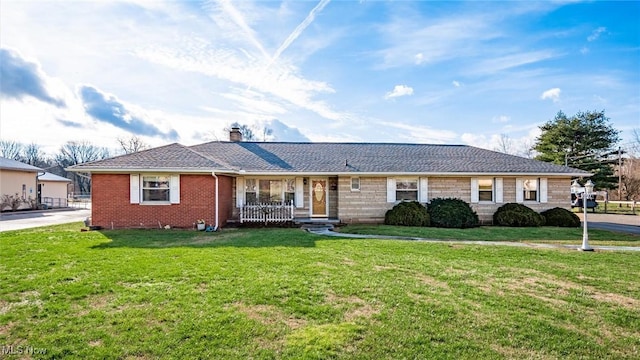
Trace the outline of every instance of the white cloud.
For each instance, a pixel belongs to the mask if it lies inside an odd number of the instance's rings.
[[[508,134],[493,134],[489,135],[466,133],[462,134],[460,138],[464,144],[495,151],[501,151],[506,150],[509,154],[527,157],[532,157],[534,154],[533,150],[531,149],[535,143],[536,138],[540,135],[540,129],[536,126],[532,126],[523,136],[513,137]]]
[[[553,88],[548,90],[544,91],[540,97],[542,100],[549,99],[553,101],[554,102],[558,102],[560,99],[561,89],[559,88]]]
[[[386,121],[382,121],[377,123],[390,131],[393,129],[401,130],[394,135],[394,139],[402,140],[407,142],[416,143],[433,143],[440,144],[449,143],[454,140],[457,136],[455,132],[447,130],[438,130],[430,127],[413,125]]]
[[[405,85],[396,85],[393,90],[387,93],[384,98],[387,99],[391,99],[393,98],[412,95],[414,91],[413,88]]]
[[[501,116],[494,117],[492,120],[493,123],[505,123],[510,121],[511,119],[512,118],[506,115],[499,115]]]
[[[587,37],[587,41],[592,42],[598,39],[602,33],[606,32],[606,27],[598,27],[597,29],[593,30],[593,32]]]
[[[585,46],[580,49],[580,53],[584,55],[588,54],[590,50],[589,49],[589,48]]]
[[[452,80],[452,85],[455,87],[460,87],[461,85],[462,84],[458,81],[454,80],[453,82]]]

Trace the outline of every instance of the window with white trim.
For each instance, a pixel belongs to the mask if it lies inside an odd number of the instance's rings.
[[[418,201],[418,178],[412,178],[410,179],[396,179],[396,201]]]
[[[538,178],[524,178],[523,181],[523,201],[538,201],[538,188],[539,190]]]
[[[478,178],[478,201],[493,201],[494,186],[494,182],[492,178]]]
[[[294,178],[290,178],[292,179],[285,179],[284,182],[284,200],[286,204],[295,204],[295,186],[296,182]]]
[[[360,178],[358,177],[352,177],[351,180],[351,191],[354,192],[360,191]]]
[[[170,176],[156,175],[149,176],[145,174],[142,178],[142,202],[170,202],[170,188],[171,178]]]
[[[245,200],[247,204],[264,203],[274,203],[295,204],[296,192],[296,182],[295,178],[279,179],[263,179],[247,178],[245,181]]]

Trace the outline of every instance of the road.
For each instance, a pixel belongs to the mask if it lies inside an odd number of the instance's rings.
[[[0,232],[13,230],[17,230],[43,226],[55,225],[72,222],[82,221],[91,215],[91,209],[79,209],[69,208],[67,209],[59,209],[39,211],[26,211],[11,213],[4,212],[0,216]]]
[[[606,214],[600,214],[588,213],[587,218],[588,228],[599,229],[640,235],[640,216],[628,215]],[[584,216],[581,212],[578,216],[583,221]]]

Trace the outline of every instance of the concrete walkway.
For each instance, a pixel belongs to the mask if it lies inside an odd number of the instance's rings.
[[[91,209],[62,208],[64,209],[39,210],[31,211],[5,212],[0,214],[0,232],[25,229],[30,228],[68,223],[82,221],[91,215]]]
[[[502,241],[482,241],[460,240],[448,240],[430,239],[414,237],[391,236],[383,235],[373,235],[353,234],[334,232],[332,226],[315,226],[304,228],[309,232],[318,235],[346,238],[371,239],[407,240],[424,242],[445,243],[465,244],[474,245],[508,246],[530,248],[541,248],[552,249],[554,248],[579,250],[580,245],[549,244],[545,243],[530,243]],[[630,246],[591,246],[596,250],[623,251],[636,251],[640,252],[640,247]],[[581,242],[581,239],[577,239],[576,242]]]

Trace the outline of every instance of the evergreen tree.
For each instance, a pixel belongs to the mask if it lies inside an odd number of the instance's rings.
[[[557,164],[566,164],[571,167],[587,171],[595,174],[591,178],[598,189],[613,189],[617,187],[617,179],[614,175],[613,163],[607,160],[607,156],[616,151],[616,145],[619,141],[619,131],[612,127],[604,111],[580,112],[573,116],[569,117],[560,110],[555,118],[540,126],[542,133],[536,140],[534,148],[538,153],[536,159]]]

